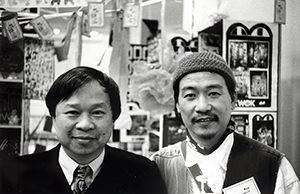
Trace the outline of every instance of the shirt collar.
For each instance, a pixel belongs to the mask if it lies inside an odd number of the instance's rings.
[[[232,133],[228,135],[223,142],[215,151],[208,155],[204,155],[198,152],[197,151],[197,150],[193,148],[189,142],[187,143],[186,150],[186,158],[185,165],[188,167],[192,166],[197,163],[206,158],[210,158],[209,159],[214,161],[220,165],[224,170],[227,170],[227,163],[231,148],[232,148],[234,139],[233,133]]]
[[[79,164],[75,162],[72,158],[69,157],[61,146],[59,152],[59,163],[67,180],[69,184],[71,184],[73,179],[73,173]],[[103,149],[103,152],[95,159],[90,163],[86,165],[88,165],[92,168],[93,172],[93,180],[95,177],[99,172],[101,168],[101,166],[103,162],[105,153],[105,149]]]

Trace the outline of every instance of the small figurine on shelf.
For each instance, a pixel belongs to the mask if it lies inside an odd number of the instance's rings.
[[[17,114],[17,110],[15,109],[14,108],[9,116],[8,121],[9,119],[9,125],[18,125],[20,120],[19,116]]]

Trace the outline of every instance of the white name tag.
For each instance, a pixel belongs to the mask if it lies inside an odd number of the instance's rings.
[[[254,181],[254,177],[252,177],[250,178],[245,180],[228,187],[223,189],[224,194],[261,194],[261,193],[257,185],[255,179]]]

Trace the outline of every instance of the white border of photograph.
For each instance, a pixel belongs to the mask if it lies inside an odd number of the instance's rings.
[[[252,99],[269,99],[270,88],[269,85],[269,73],[267,69],[266,70],[260,69],[255,69],[251,68],[250,71],[250,87],[249,98]],[[261,84],[261,86],[265,85],[265,88],[263,87],[258,88],[256,84],[255,86],[253,82],[254,80],[254,76],[256,77],[260,77],[260,83],[258,83],[258,85]],[[265,81],[263,78],[264,76],[262,75],[265,75]],[[262,82],[266,81],[265,82],[265,83]],[[253,94],[256,93],[256,95]],[[259,74],[260,72],[260,76]],[[259,90],[260,89],[262,90]]]

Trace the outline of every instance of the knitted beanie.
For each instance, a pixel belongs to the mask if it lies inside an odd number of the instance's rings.
[[[231,70],[224,59],[221,56],[214,53],[208,52],[201,52],[199,53],[193,53],[185,57],[180,60],[178,66],[174,72],[173,75],[173,89],[174,91],[178,91],[179,83],[180,80],[186,75],[190,73],[202,71],[206,71],[213,72],[220,74],[225,80],[228,88],[230,87],[235,88],[236,84],[235,78]]]

